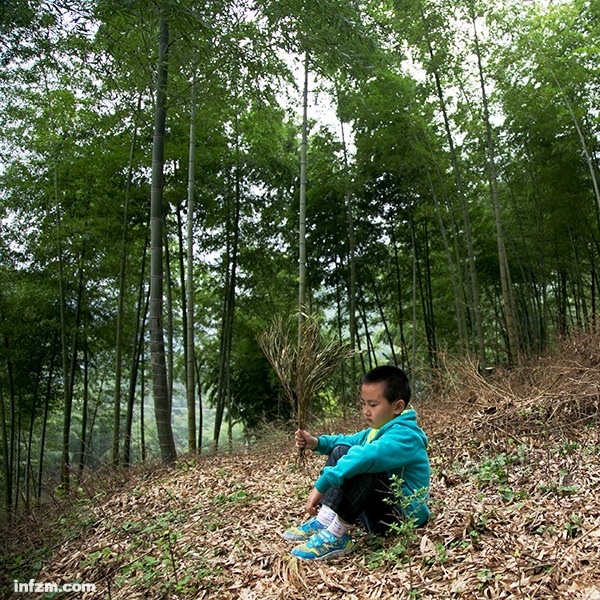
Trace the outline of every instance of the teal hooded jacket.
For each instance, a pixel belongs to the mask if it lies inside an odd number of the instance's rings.
[[[315,484],[316,489],[323,494],[332,487],[339,487],[345,480],[362,473],[387,473],[388,477],[395,475],[402,480],[403,496],[409,500],[406,508],[398,507],[405,515],[416,518],[417,526],[422,524],[430,517],[427,503],[430,480],[430,466],[427,452],[428,442],[425,434],[417,424],[416,413],[413,409],[408,409],[381,427],[373,439],[368,443],[369,428],[351,435],[319,436],[316,452],[325,455],[330,454],[334,447],[340,445],[350,446],[348,452],[333,466],[326,466]]]

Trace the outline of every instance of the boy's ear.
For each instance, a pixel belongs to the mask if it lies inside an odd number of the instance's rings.
[[[403,399],[400,399],[396,400],[394,412],[396,415],[400,415],[404,410],[406,408],[406,404],[404,400]]]

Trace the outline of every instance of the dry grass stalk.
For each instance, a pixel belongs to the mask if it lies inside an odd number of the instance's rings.
[[[357,354],[349,345],[343,343],[338,339],[324,340],[321,335],[319,319],[313,315],[303,314],[302,334],[299,338],[293,331],[298,315],[294,315],[287,319],[277,315],[270,327],[258,336],[259,345],[275,371],[281,383],[287,398],[291,404],[296,415],[298,428],[305,429],[312,401],[317,391],[322,388],[334,371],[346,361]]]
[[[468,358],[448,360],[446,356],[441,356],[439,372],[435,374],[432,394],[438,402],[453,405],[466,416],[465,427],[472,428],[474,424],[478,430],[485,427],[506,429],[507,435],[516,435],[558,427],[563,432],[582,424],[595,422],[600,406],[600,354],[597,349],[598,336],[590,334],[580,336],[561,345],[558,354],[532,360],[518,369],[508,370],[498,367],[489,376],[482,376],[477,363]]]

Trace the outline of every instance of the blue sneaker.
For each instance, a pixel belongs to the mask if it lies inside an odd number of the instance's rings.
[[[314,517],[298,527],[295,527],[284,532],[283,538],[289,541],[306,541],[314,534],[322,530],[325,526],[318,521],[316,517]]]
[[[331,557],[344,555],[352,551],[354,546],[351,536],[347,533],[339,538],[335,536],[326,530],[323,530],[310,537],[308,541],[292,549],[292,554],[300,558],[312,560],[320,560]]]

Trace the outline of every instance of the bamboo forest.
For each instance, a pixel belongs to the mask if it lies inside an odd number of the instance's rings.
[[[318,321],[322,343],[342,343],[349,353],[315,392],[309,415],[343,415],[354,409],[361,375],[375,365],[396,364],[408,372],[416,397],[425,392],[440,364],[452,359],[472,363],[483,377],[557,350],[559,342],[594,329],[600,285],[600,188],[599,183],[600,1],[594,0],[10,0],[0,3],[0,417],[3,514],[17,514],[101,468],[172,462],[184,454],[226,453],[236,444],[250,445],[263,425],[292,421],[295,411],[259,341],[278,318],[294,338],[296,323]]]

